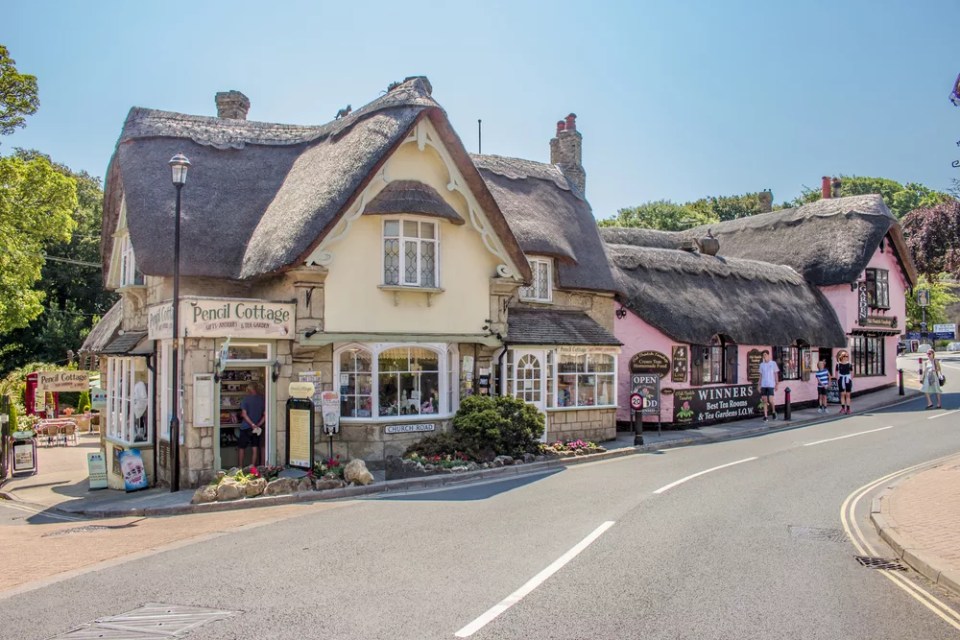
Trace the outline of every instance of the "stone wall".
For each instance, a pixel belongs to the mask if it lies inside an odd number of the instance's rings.
[[[584,439],[599,442],[616,439],[616,408],[588,408],[572,410],[547,410],[547,441]]]

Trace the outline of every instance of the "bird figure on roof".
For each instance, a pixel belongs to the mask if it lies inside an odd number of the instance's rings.
[[[347,106],[339,110],[336,115],[334,119],[340,119],[349,115],[352,111],[352,107],[349,103]]]

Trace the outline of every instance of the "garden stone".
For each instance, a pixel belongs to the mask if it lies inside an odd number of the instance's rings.
[[[288,494],[293,493],[297,485],[296,481],[290,478],[277,478],[267,483],[267,484],[263,494],[268,496]]]
[[[423,466],[423,470],[426,472],[433,472],[435,468],[436,467],[432,464],[429,463]]]
[[[539,461],[538,462],[547,460],[547,456],[542,454],[540,455],[535,456],[535,461]]]
[[[297,492],[302,492],[309,491],[313,490],[313,481],[308,477],[305,476],[299,480],[296,488]]]
[[[317,491],[321,491],[339,488],[342,486],[342,482],[338,479],[326,478],[314,480],[314,486]]]
[[[211,503],[217,500],[217,487],[214,485],[207,485],[197,489],[191,501],[191,504]]]
[[[514,460],[511,456],[503,455],[499,455],[494,460],[494,464],[497,466],[509,466],[514,464]]]
[[[255,497],[261,495],[264,491],[267,485],[267,481],[262,478],[256,478],[249,481],[243,485],[243,490],[245,497]]]
[[[243,489],[240,484],[234,481],[232,482],[228,479],[221,483],[216,489],[217,501],[226,501],[237,500],[243,496]]]
[[[538,459],[537,458],[534,454],[530,453],[525,453],[523,457],[523,462],[528,464],[534,462]]]
[[[467,466],[467,470],[470,471],[474,471],[482,467],[475,462],[471,461]]]
[[[240,470],[240,469],[236,467],[232,467],[226,474],[226,475],[231,477],[235,477]]]
[[[408,461],[411,465],[415,464],[413,461],[400,459],[400,457],[391,455],[386,457],[385,464],[385,471],[388,476],[401,475],[404,471]]]
[[[373,476],[367,468],[365,462],[361,459],[352,459],[344,469],[344,479],[348,484],[370,485],[373,481]]]
[[[491,467],[490,463],[486,462],[484,462],[480,465],[482,469],[487,469],[491,468]]]

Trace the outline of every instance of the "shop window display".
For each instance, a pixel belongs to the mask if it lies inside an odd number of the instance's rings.
[[[439,354],[431,350],[417,347],[399,347],[382,351],[378,356],[379,416],[429,415],[439,414],[440,384]]]
[[[372,374],[371,370],[372,358],[369,352],[359,349],[351,349],[340,354],[339,365],[341,408],[341,417],[363,417],[368,418],[372,416]]]

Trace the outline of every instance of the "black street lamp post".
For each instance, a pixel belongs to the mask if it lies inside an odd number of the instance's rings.
[[[190,162],[184,155],[178,153],[169,162],[172,169],[172,180],[176,190],[176,199],[174,237],[174,257],[172,311],[172,374],[173,386],[171,402],[172,415],[170,425],[172,471],[171,476],[171,492],[177,492],[180,488],[180,425],[178,404],[181,387],[179,373],[179,330],[178,323],[180,248],[181,191],[186,181]]]

